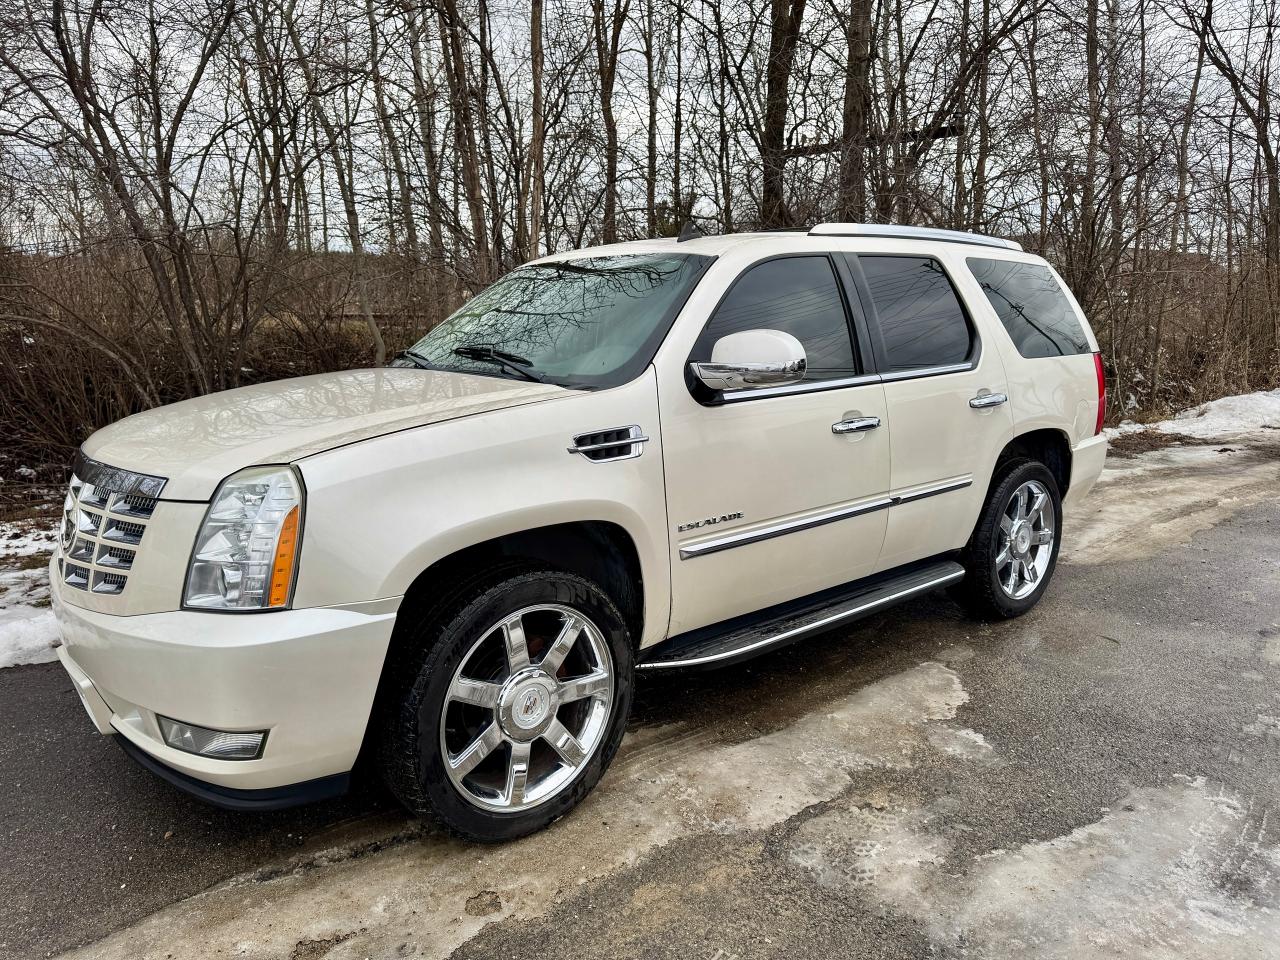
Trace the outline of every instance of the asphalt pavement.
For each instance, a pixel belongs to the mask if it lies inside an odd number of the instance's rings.
[[[50,956],[81,945],[91,957],[282,957],[499,956],[731,958],[766,957],[1276,957],[1280,935],[1280,463],[1271,447],[1183,457],[1152,455],[1113,475],[1065,532],[1069,548],[1044,601],[1026,618],[998,625],[968,622],[943,594],[721,673],[642,680],[629,735],[613,770],[582,808],[541,835],[502,848],[469,848],[403,816],[373,783],[338,802],[257,816],[214,811],[158,782],[93,730],[57,665],[0,670],[0,959]]]

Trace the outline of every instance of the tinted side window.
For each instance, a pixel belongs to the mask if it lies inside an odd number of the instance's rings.
[[[788,257],[766,261],[750,268],[736,281],[705,327],[692,353],[695,360],[709,360],[715,342],[726,335],[753,329],[777,329],[795,336],[804,347],[807,359],[806,379],[821,379],[854,374],[856,368],[845,307],[833,268],[827,256]]]
[[[905,370],[962,363],[969,357],[971,344],[971,332],[963,307],[940,262],[928,257],[884,256],[859,256],[877,315],[889,370]]]
[[[1052,272],[1046,266],[1010,261],[970,258],[967,263],[1021,355],[1028,358],[1050,357],[1091,352],[1089,343],[1075,311]]]

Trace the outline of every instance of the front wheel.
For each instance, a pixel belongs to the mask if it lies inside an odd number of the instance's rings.
[[[1030,610],[1041,598],[1054,572],[1061,538],[1061,498],[1055,478],[1043,464],[1032,460],[1014,460],[1001,466],[974,532],[961,557],[967,575],[953,590],[953,596],[973,615],[987,620],[1017,617]]]
[[[629,633],[615,606],[597,585],[578,576],[539,570],[513,577],[478,593],[445,621],[423,627],[438,636],[422,636],[426,655],[392,719],[383,744],[383,770],[394,793],[414,812],[431,815],[460,836],[484,842],[516,838],[545,827],[577,804],[598,781],[620,744],[631,699],[633,666]]]

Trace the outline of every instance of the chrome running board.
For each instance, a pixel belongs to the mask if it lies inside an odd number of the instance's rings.
[[[716,625],[670,638],[642,652],[636,669],[648,671],[667,669],[709,668],[729,665],[772,650],[810,635],[842,625],[908,599],[959,581],[964,575],[963,566],[951,560],[934,560],[871,578]]]

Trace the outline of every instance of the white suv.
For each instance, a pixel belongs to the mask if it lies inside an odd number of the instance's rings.
[[[361,754],[376,762],[398,798],[468,838],[494,840],[523,835],[561,816],[594,786],[620,745],[636,672],[729,664],[943,586],[977,617],[1016,617],[1037,603],[1053,574],[1064,513],[1088,493],[1104,461],[1102,368],[1089,324],[1053,269],[1012,242],[948,231],[828,223],[804,233],[762,233],[629,243],[554,255],[510,273],[432,330],[388,367],[305,377],[194,399],[131,417],[89,437],[75,465],[59,550],[50,567],[64,663],[95,725],[156,774],[214,803],[249,810],[340,794]]]

